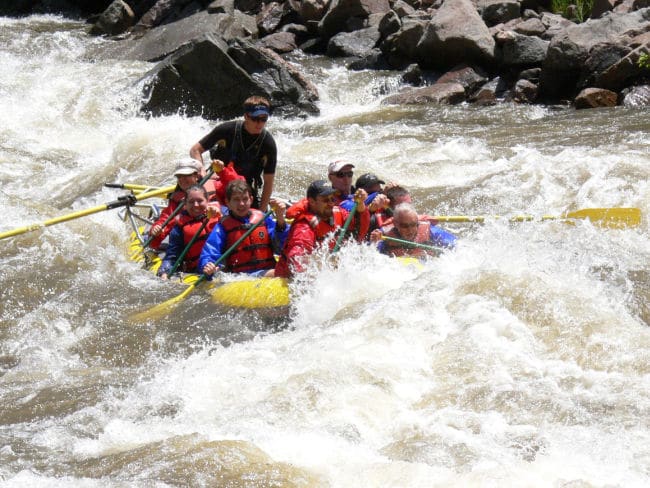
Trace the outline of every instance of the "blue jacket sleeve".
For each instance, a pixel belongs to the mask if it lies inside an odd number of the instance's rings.
[[[449,248],[454,248],[457,240],[456,236],[435,225],[430,225],[430,239],[433,245]]]
[[[169,235],[169,243],[165,253],[165,256],[157,273],[158,276],[169,272],[184,249],[184,239],[182,229],[177,225],[175,225]]]
[[[275,254],[279,254],[283,247],[289,232],[290,225],[287,223],[282,231],[278,231],[277,222],[269,215],[265,220],[265,224],[268,230],[271,240],[273,248]]]
[[[199,258],[199,271],[202,271],[205,265],[211,262],[214,263],[220,258],[225,251],[226,235],[223,227],[219,222],[213,229],[205,243]]]
[[[354,199],[349,197],[348,198],[342,201],[339,205],[339,207],[344,209],[350,212],[354,204]]]

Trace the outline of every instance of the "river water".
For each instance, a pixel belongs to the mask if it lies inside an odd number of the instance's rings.
[[[277,195],[298,198],[312,179],[324,176],[328,161],[343,157],[355,163],[357,174],[369,171],[409,187],[421,212],[442,215],[541,215],[594,207],[639,207],[643,213],[640,227],[608,231],[581,220],[574,227],[558,221],[510,224],[504,220],[446,225],[461,238],[458,247],[418,269],[403,267],[365,247],[344,247],[336,266],[317,262],[292,289],[292,308],[285,317],[217,307],[203,290],[196,290],[166,318],[133,323],[130,316],[176,295],[184,289],[158,281],[126,257],[128,226],[113,209],[0,241],[0,485],[10,487],[230,486],[363,487],[505,486],[522,487],[641,487],[650,484],[650,169],[650,118],[647,110],[616,109],[575,111],[569,108],[504,105],[486,108],[467,106],[383,107],[380,98],[400,87],[395,73],[352,72],[321,58],[296,58],[321,91],[321,116],[304,120],[271,119],[269,127],[279,145]],[[150,119],[138,116],[139,80],[150,66],[139,62],[95,61],[87,53],[100,51],[109,41],[86,37],[83,24],[47,15],[0,21],[0,232],[115,200],[124,191],[102,187],[105,182],[152,184],[171,181],[172,166],[215,122],[181,115]]]

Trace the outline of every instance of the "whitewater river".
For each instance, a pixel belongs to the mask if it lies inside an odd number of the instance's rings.
[[[461,238],[458,247],[417,270],[396,264],[367,247],[343,248],[336,269],[329,263],[314,264],[303,281],[292,284],[293,307],[285,318],[214,306],[205,290],[195,290],[168,318],[133,322],[131,315],[179,294],[183,288],[159,281],[127,259],[128,226],[113,209],[0,241],[0,485],[4,487],[163,487],[167,486],[290,487],[646,487],[650,482],[650,118],[648,110],[584,110],[530,106],[382,107],[379,100],[400,87],[396,73],[350,72],[323,59],[297,59],[321,91],[321,116],[304,120],[271,119],[268,126],[280,147],[276,194],[297,199],[312,179],[324,176],[328,161],[343,157],[355,162],[357,174],[369,171],[409,187],[421,212],[443,215],[541,215],[594,207],[639,207],[643,213],[640,227],[606,231],[585,221],[508,224],[505,220],[446,225]],[[85,25],[54,17],[33,17],[0,21],[0,232],[113,201],[125,191],[103,187],[104,182],[155,184],[172,181],[173,164],[216,122],[182,115],[151,119],[138,116],[139,79],[151,66],[137,62],[92,61],[87,53],[100,51],[108,41],[85,37]]]

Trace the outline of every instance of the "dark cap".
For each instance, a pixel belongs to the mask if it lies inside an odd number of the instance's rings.
[[[381,180],[374,174],[370,173],[366,173],[358,177],[355,184],[355,188],[359,188],[366,189],[374,185],[379,184],[385,184],[385,181]]]
[[[309,185],[307,192],[307,198],[315,198],[318,196],[329,196],[337,191],[329,185],[326,181],[322,180],[316,180]]]

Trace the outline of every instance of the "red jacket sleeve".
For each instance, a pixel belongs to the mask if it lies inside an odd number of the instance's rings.
[[[301,272],[305,270],[304,257],[310,254],[314,249],[316,240],[314,231],[306,220],[300,219],[292,224],[282,255],[276,266],[276,276],[283,277],[288,277],[297,272]]]

